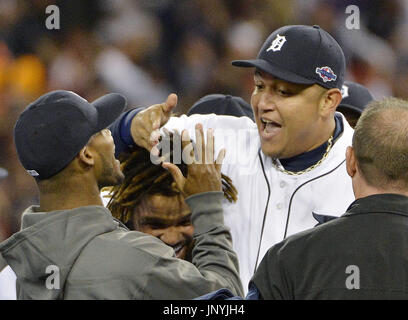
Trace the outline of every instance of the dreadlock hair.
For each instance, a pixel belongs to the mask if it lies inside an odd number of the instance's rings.
[[[121,163],[121,168],[125,178],[123,182],[117,186],[109,187],[110,191],[109,196],[111,197],[107,206],[111,210],[113,216],[126,224],[132,226],[131,219],[134,208],[147,196],[157,194],[165,196],[175,196],[181,194],[171,174],[159,164],[152,163],[150,152],[140,146],[136,146],[127,152],[120,154],[119,159]],[[221,173],[224,196],[229,202],[236,202],[237,198],[237,191],[229,177]],[[169,143],[170,147],[170,153],[165,155],[167,161],[174,160],[173,149],[173,133],[166,131],[160,140],[160,144],[165,143]],[[186,164],[182,162],[177,165],[185,178],[187,176],[188,168]],[[159,157],[162,157],[162,149],[159,148],[160,152]]]

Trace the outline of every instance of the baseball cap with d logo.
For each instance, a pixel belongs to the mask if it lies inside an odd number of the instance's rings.
[[[318,84],[323,87],[328,89],[333,88],[341,88],[343,84],[345,71],[346,67],[344,54],[340,46],[332,36],[318,26],[293,25],[280,28],[274,31],[267,39],[262,46],[256,59],[250,60],[236,60],[231,63],[235,66],[244,67],[255,67],[275,77],[289,82],[301,84]]]
[[[126,99],[122,95],[113,93],[105,95],[91,103],[71,91],[58,90],[47,93],[28,105],[19,117],[14,128],[14,141],[20,161],[29,174],[40,180],[49,178],[65,168],[88,142],[93,135],[109,126],[121,113],[126,105]]]

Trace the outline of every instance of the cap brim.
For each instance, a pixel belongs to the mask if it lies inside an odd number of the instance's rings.
[[[98,131],[102,130],[106,128],[118,118],[125,108],[127,104],[126,98],[120,94],[114,93],[110,93],[99,98],[91,103],[95,107],[98,112],[98,118],[97,129]]]
[[[283,80],[288,82],[300,84],[313,84],[317,81],[313,80],[307,79],[292,72],[287,70],[284,70],[278,66],[274,65],[267,61],[262,59],[254,59],[252,60],[235,60],[231,62],[233,66],[242,67],[254,67],[275,77]]]

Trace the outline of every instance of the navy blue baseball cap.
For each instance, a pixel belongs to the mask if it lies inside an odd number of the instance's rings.
[[[364,111],[365,107],[374,99],[368,89],[362,85],[354,82],[349,81],[345,81],[341,90],[343,98],[336,110],[340,112],[344,110],[351,110],[360,114]]]
[[[119,94],[113,93],[105,95],[91,103],[71,91],[58,90],[47,93],[28,105],[19,117],[14,128],[14,140],[20,162],[30,175],[40,180],[46,179],[51,177],[65,168],[88,142],[92,135],[106,128],[119,116],[126,106],[126,98]]]
[[[248,103],[243,99],[241,97],[221,94],[210,94],[203,97],[196,101],[187,113],[187,115],[198,114],[207,114],[214,113],[220,115],[229,115],[239,117],[246,116],[253,120],[254,118],[253,111],[249,103]]]
[[[245,67],[255,67],[277,78],[290,82],[300,84],[318,84],[326,89],[335,88],[341,89],[344,81],[344,77],[346,69],[344,53],[337,41],[327,32],[316,25],[312,26],[300,25],[291,25],[282,27],[274,31],[267,39],[262,46],[256,59],[250,60],[236,60],[231,62],[234,66]]]

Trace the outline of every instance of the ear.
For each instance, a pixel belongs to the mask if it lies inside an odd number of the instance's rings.
[[[335,112],[337,107],[340,103],[342,99],[342,96],[340,90],[336,88],[332,88],[334,89],[330,89],[325,92],[322,98],[320,111],[321,111],[323,116],[328,116],[334,113]]]
[[[352,178],[354,177],[357,171],[357,165],[354,150],[352,146],[348,146],[346,152],[346,167],[348,175]]]
[[[86,145],[80,151],[78,155],[79,160],[83,163],[89,166],[93,166],[95,162],[95,158],[93,153],[90,147]]]

